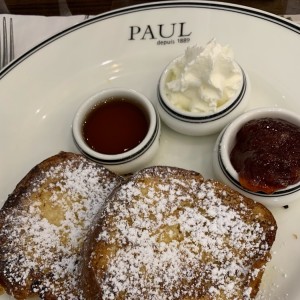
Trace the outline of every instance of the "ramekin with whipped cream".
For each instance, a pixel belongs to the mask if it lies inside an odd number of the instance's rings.
[[[239,64],[235,61],[232,49],[228,46],[223,46],[218,43],[216,39],[212,39],[205,47],[197,47],[199,46],[188,47],[183,55],[174,59],[164,70],[159,80],[158,91],[158,110],[162,120],[168,126],[179,133],[196,136],[208,135],[216,133],[220,131],[232,120],[242,113],[246,108],[249,99],[250,87],[249,77]]]

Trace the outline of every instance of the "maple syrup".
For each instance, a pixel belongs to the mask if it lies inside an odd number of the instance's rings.
[[[126,152],[134,148],[140,144],[146,136],[149,129],[149,120],[146,116],[142,108],[129,99],[121,97],[112,97],[94,106],[90,112],[87,115],[82,128],[84,140],[88,146],[97,152],[110,155],[119,154]]]

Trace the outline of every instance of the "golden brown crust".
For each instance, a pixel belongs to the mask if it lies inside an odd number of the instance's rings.
[[[252,255],[253,262],[252,269],[258,272],[254,277],[250,271],[245,281],[246,286],[251,287],[250,299],[254,299],[258,292],[261,281],[266,263],[270,260],[271,256],[269,251],[275,240],[277,230],[277,226],[276,221],[274,217],[270,211],[263,205],[248,198],[241,195],[234,190],[227,186],[217,181],[212,180],[208,180],[213,186],[216,194],[222,199],[222,202],[229,206],[233,206],[240,207],[241,201],[247,208],[246,213],[242,214],[242,210],[240,215],[243,220],[247,223],[254,222],[258,220],[264,236],[264,243],[261,244],[261,247],[265,247],[263,256],[260,252],[252,252],[253,256]],[[240,251],[243,255],[247,255],[247,253]],[[224,196],[224,191],[227,193]],[[242,206],[241,210],[245,209]],[[246,249],[249,253],[249,249]]]
[[[6,292],[12,295],[17,299],[24,299],[32,295],[38,295],[44,299],[78,299],[82,298],[81,291],[78,287],[78,262],[80,258],[80,252],[89,226],[95,214],[103,205],[106,198],[117,185],[121,183],[122,178],[86,159],[82,155],[66,152],[62,152],[47,159],[36,166],[20,181],[13,192],[8,198],[0,212],[0,284],[5,288]]]
[[[198,300],[203,299],[253,299],[257,293],[265,265],[270,256],[270,250],[275,238],[277,227],[273,216],[264,206],[244,197],[221,183],[210,180],[204,182],[202,176],[194,172],[176,168],[164,167],[153,167],[140,171],[113,192],[104,210],[98,217],[84,249],[84,258],[82,266],[82,282],[85,287],[85,299],[180,299]]]
[[[182,168],[162,166],[155,166],[143,169],[129,177],[124,184],[134,181],[141,182],[147,186],[150,185],[158,185],[162,180],[165,182],[176,180],[176,184],[184,188],[197,184],[204,181],[203,177],[200,173],[190,170],[188,171]],[[95,218],[87,239],[85,242],[83,252],[83,258],[81,262],[82,275],[82,279],[81,283],[85,293],[84,295],[86,299],[103,299],[99,293],[99,286],[96,279],[96,269],[90,267],[90,258],[95,246],[95,240],[103,228],[103,220],[104,218],[103,211],[99,211]],[[110,196],[106,203],[107,206],[110,206],[111,202],[114,198],[114,191]],[[109,254],[109,250],[113,251],[113,249],[107,249],[106,253]]]

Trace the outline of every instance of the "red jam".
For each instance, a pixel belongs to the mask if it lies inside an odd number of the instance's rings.
[[[123,153],[132,149],[142,142],[148,132],[149,122],[141,108],[134,104],[129,99],[119,98],[113,98],[95,106],[87,116],[83,126],[83,135],[86,143],[94,150],[100,153],[111,155]]]
[[[295,184],[300,181],[300,127],[281,119],[271,118],[263,118],[250,121],[243,126],[237,134],[236,139],[236,143],[230,155],[230,159],[233,166],[239,175],[239,181],[242,186],[251,191],[258,192],[262,192],[270,194],[280,189],[286,188],[287,186]]]

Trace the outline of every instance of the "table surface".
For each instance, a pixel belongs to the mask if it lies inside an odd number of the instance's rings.
[[[27,15],[44,15],[48,16],[63,15],[79,15],[77,14],[92,15],[99,14],[106,11],[131,5],[139,4],[147,2],[152,2],[154,1],[132,0],[21,0],[0,0],[0,13],[22,14]],[[221,0],[221,2],[233,3],[252,7],[280,15],[292,14],[300,14],[300,0],[235,0],[227,1]]]

